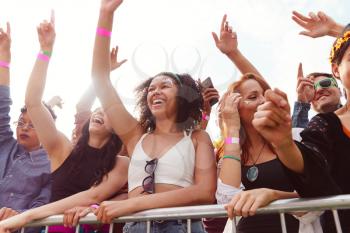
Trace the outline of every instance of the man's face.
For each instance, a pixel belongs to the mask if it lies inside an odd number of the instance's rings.
[[[40,145],[39,139],[38,138],[34,127],[28,115],[28,113],[22,113],[19,118],[17,124],[16,132],[17,138],[18,143],[24,147],[27,152],[39,149]]]
[[[337,87],[332,86],[324,88],[320,87],[321,86],[316,84],[323,80],[328,79],[328,77],[323,76],[319,76],[315,78],[314,77],[310,77],[314,82],[316,85],[315,95],[313,100],[312,101],[312,105],[315,111],[319,113],[323,113],[335,111],[338,107],[340,103],[340,99],[341,93],[339,88]]]

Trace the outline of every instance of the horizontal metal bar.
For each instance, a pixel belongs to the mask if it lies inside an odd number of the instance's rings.
[[[165,208],[155,209],[139,212],[135,214],[127,216],[124,216],[114,219],[113,222],[133,222],[154,220],[187,219],[196,219],[206,217],[226,217],[227,215],[223,205],[202,205],[200,206],[191,206],[183,207]],[[341,195],[324,198],[298,199],[299,198],[280,200],[276,201],[267,206],[257,210],[257,214],[284,213],[291,212],[321,210],[338,209],[350,209],[350,195]],[[26,226],[41,226],[62,224],[63,219],[63,215],[56,215],[30,223]],[[90,214],[80,220],[81,225],[82,224],[96,223],[96,217],[92,214]]]

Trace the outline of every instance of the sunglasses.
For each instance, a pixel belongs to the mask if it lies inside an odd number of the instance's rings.
[[[149,174],[149,176],[145,177],[142,183],[143,191],[142,193],[146,193],[153,194],[155,190],[154,189],[155,181],[154,183],[155,178],[154,173],[156,169],[158,161],[158,159],[156,158],[149,161],[146,161],[146,164],[144,169],[147,174]]]
[[[334,87],[338,87],[337,81],[332,78],[327,78],[322,80],[321,80],[315,83],[314,85],[314,89],[316,90],[326,88]]]
[[[35,129],[33,124],[31,123],[26,123],[20,120],[18,121],[16,121],[13,123],[16,127],[21,128],[27,127],[27,129],[35,130],[33,129]]]

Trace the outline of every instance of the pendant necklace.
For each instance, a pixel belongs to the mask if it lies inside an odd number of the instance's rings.
[[[259,171],[257,167],[256,168],[256,163],[260,157],[261,154],[266,144],[266,142],[265,142],[262,147],[257,157],[257,158],[253,164],[248,170],[246,174],[247,179],[251,182],[253,182],[257,179]]]

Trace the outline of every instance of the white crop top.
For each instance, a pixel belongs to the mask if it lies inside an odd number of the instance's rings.
[[[175,185],[183,187],[187,187],[193,184],[195,161],[195,149],[191,137],[191,131],[188,136],[184,131],[184,137],[174,145],[164,154],[158,159],[158,163],[155,172],[155,183],[159,183]],[[129,192],[142,185],[142,183],[145,177],[150,176],[145,171],[146,160],[147,161],[153,160],[145,152],[142,147],[142,142],[147,134],[144,134],[140,139],[136,145],[132,155],[128,171],[128,188]]]

